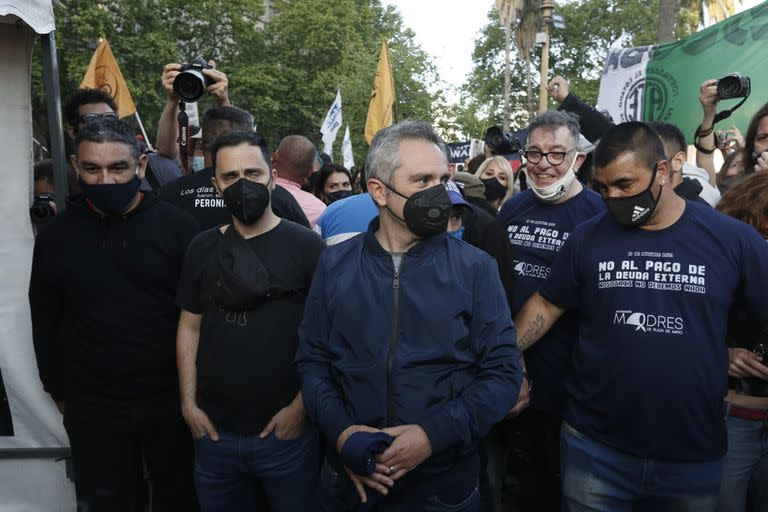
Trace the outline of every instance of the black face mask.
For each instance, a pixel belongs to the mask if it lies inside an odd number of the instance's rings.
[[[344,189],[327,194],[327,206],[337,201],[354,195],[354,194],[351,190]]]
[[[120,184],[88,184],[79,179],[78,184],[84,194],[93,205],[95,207],[102,212],[109,215],[116,215],[125,211],[134,199],[139,191],[142,182],[136,174],[130,181]]]
[[[482,179],[480,180],[485,186],[485,196],[488,201],[491,201],[505,197],[507,193],[507,188],[499,182],[497,178],[493,177],[493,178]]]
[[[241,178],[240,180],[226,188],[222,194],[224,202],[232,215],[245,225],[252,225],[262,217],[270,201],[270,192],[266,185],[249,180],[245,178]]]
[[[661,193],[661,186],[657,198],[654,198],[651,189],[657,173],[658,163],[654,165],[649,185],[644,191],[632,196],[612,198],[604,198],[606,207],[617,223],[629,227],[637,227],[646,224],[650,219],[658,203]]]
[[[411,232],[420,238],[426,238],[446,232],[452,206],[451,200],[444,185],[440,184],[415,193],[409,197],[402,195],[389,185],[384,184],[394,193],[406,199],[403,211],[404,220],[394,214],[391,209],[387,208],[397,219],[405,223]]]

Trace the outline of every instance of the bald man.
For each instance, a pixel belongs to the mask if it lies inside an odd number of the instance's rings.
[[[273,167],[277,173],[276,183],[292,194],[304,212],[312,228],[327,206],[312,194],[302,190],[302,186],[308,177],[312,173],[316,150],[312,142],[304,136],[291,135],[283,138],[273,156],[272,161]]]

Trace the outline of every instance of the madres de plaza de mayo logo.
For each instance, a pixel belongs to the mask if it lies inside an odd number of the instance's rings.
[[[625,325],[633,328],[635,332],[684,335],[685,327],[684,319],[678,316],[660,315],[652,314],[638,311],[626,310],[616,310],[614,314],[613,325]]]

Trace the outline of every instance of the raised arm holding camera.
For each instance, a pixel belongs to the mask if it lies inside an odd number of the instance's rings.
[[[202,95],[203,91],[213,97],[217,106],[231,106],[228,94],[228,78],[224,73],[215,69],[216,63],[211,60],[206,63],[201,59],[197,59],[191,64],[170,63],[165,66],[161,78],[162,83],[168,95],[164,109],[159,122],[156,148],[159,153],[169,158],[179,160],[179,154],[177,142],[179,101],[192,102],[197,101]],[[189,75],[181,78],[177,80],[180,75]]]

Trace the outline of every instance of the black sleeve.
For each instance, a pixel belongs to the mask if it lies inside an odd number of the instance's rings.
[[[309,221],[298,203],[291,193],[281,187],[276,185],[274,188],[271,199],[273,212],[279,217],[296,223],[308,228],[310,228]]]
[[[65,309],[65,298],[62,290],[58,287],[54,272],[55,259],[51,257],[51,252],[56,244],[46,243],[47,239],[40,235],[34,247],[29,293],[32,327],[33,343],[41,381],[45,390],[56,400],[64,400],[67,394],[67,357],[66,342],[60,328]]]
[[[178,185],[175,180],[162,186],[157,190],[157,195],[159,199],[168,202],[175,205],[178,200],[179,196],[179,189]]]
[[[496,222],[490,222],[481,228],[478,238],[478,248],[484,251],[492,257],[497,263],[500,278],[510,310],[513,303],[514,269],[514,249],[508,238],[502,226]]]
[[[198,235],[189,245],[186,252],[177,290],[176,300],[176,304],[181,308],[195,314],[202,314],[204,307],[202,289],[201,291],[203,271],[207,260],[204,246],[210,245],[203,242],[209,236],[209,232],[207,231]],[[215,250],[215,248],[209,247],[209,250]]]
[[[602,138],[605,133],[614,125],[594,108],[579,99],[572,91],[564,100],[558,109],[575,114],[579,117],[581,126],[581,132],[589,141],[594,142]]]

